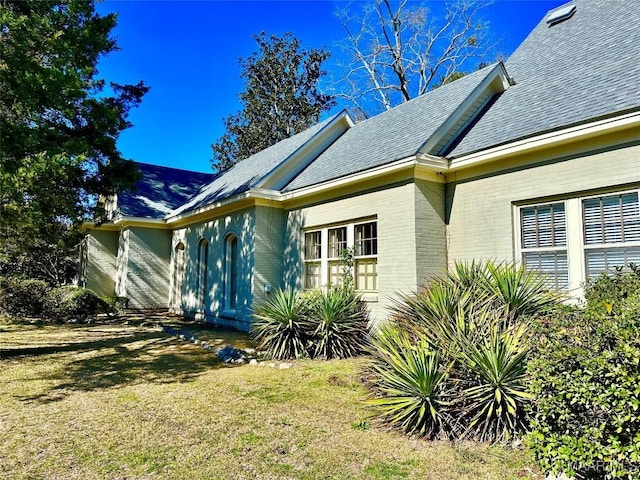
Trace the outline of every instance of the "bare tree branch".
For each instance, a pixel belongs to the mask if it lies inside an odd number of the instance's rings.
[[[348,36],[342,46],[349,57],[349,62],[342,66],[344,73],[338,84],[337,98],[347,100],[363,112],[373,114],[409,100],[475,69],[485,61],[495,48],[489,40],[487,24],[480,19],[478,12],[492,0],[448,0],[443,9],[441,2],[432,2],[434,13],[429,9],[429,3],[417,3],[406,0],[370,0],[364,5],[360,3],[350,4],[336,12]]]

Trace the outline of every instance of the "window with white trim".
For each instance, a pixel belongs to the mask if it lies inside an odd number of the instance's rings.
[[[602,272],[611,273],[616,267],[625,266],[631,263],[640,264],[640,208],[638,192],[629,192],[618,194],[588,198],[582,199],[585,261],[587,278],[594,278]]]
[[[305,232],[305,288],[308,289],[321,288],[321,266],[322,250],[321,231]]]
[[[356,290],[367,291],[377,291],[377,222],[369,222],[355,226],[355,237],[354,266],[355,272],[354,277]]]
[[[307,289],[341,285],[344,280],[345,267],[344,254],[351,246],[353,250],[353,275],[356,290],[363,292],[376,292],[378,287],[377,282],[377,221],[367,221],[365,222],[354,222],[343,225],[333,226],[305,232],[304,260],[305,264],[305,277],[304,284]]]
[[[568,287],[567,231],[565,206],[562,202],[520,208],[521,247],[523,263],[528,270],[534,270],[545,276],[547,287],[565,291]]]
[[[518,243],[522,261],[528,270],[538,271],[546,276],[548,287],[577,293],[581,291],[582,285],[586,280],[597,277],[601,273],[611,273],[617,268],[623,268],[632,263],[640,265],[640,192],[635,190],[589,196],[573,197],[558,201],[522,206],[518,208],[519,234]]]
[[[343,284],[344,274],[344,263],[342,258],[343,252],[347,251],[347,227],[343,226],[342,227],[332,228],[328,229],[328,284],[331,286],[338,286]]]

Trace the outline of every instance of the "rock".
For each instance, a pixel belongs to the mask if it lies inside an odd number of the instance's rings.
[[[282,362],[279,366],[279,369],[288,369],[292,367],[294,365],[291,363]]]
[[[259,363],[256,359],[252,359],[249,361],[249,365],[255,366],[259,365]]]
[[[276,366],[276,364],[274,363],[269,363],[267,366],[271,368],[275,368]]]
[[[245,348],[244,351],[247,354],[251,355],[255,354],[256,350],[252,348]]]

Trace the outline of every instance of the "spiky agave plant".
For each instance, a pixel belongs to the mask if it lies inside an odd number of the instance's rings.
[[[558,304],[562,296],[546,287],[544,277],[526,270],[525,266],[510,262],[500,263],[487,262],[486,267],[486,275],[480,286],[487,292],[495,297],[496,305],[505,309],[507,321],[514,321],[519,317],[538,313],[551,306]]]
[[[377,396],[367,402],[376,408],[383,421],[409,434],[431,438],[443,431],[447,422],[448,397],[445,385],[448,373],[448,367],[437,352],[432,351],[425,337],[417,341],[405,331],[392,324],[385,324],[372,339],[371,351],[373,358],[369,371],[370,375],[370,387]]]
[[[346,288],[337,288],[322,293],[317,296],[309,313],[310,326],[315,326],[313,333],[313,355],[329,359],[334,358],[347,358],[355,356],[363,352],[367,344],[369,328],[369,316],[367,307],[360,297],[351,290]]]
[[[458,337],[459,346],[457,361],[465,375],[461,384],[463,388],[457,391],[456,402],[466,428],[466,434],[477,438],[482,441],[499,441],[506,440],[525,427],[525,406],[532,400],[526,386],[526,371],[529,346],[527,341],[528,325],[523,322],[513,325],[505,325],[501,319],[494,319],[483,336],[471,340],[463,336]]]
[[[280,360],[304,357],[308,356],[309,338],[307,331],[307,323],[308,307],[299,294],[292,290],[276,290],[270,297],[255,307],[253,315],[255,319],[252,325],[251,332],[253,337],[259,344],[259,348],[265,350],[269,357]]]

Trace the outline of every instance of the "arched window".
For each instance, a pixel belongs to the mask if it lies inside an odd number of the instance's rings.
[[[198,244],[197,278],[197,283],[196,288],[198,304],[201,308],[205,306],[207,287],[207,276],[208,254],[208,241],[202,238]]]
[[[225,276],[226,280],[225,285],[225,306],[227,311],[235,311],[237,306],[238,286],[238,238],[234,235],[230,235],[226,238],[225,247],[226,260],[225,265]]]
[[[179,241],[174,250],[174,264],[173,299],[173,303],[176,308],[181,308],[182,302],[183,283],[184,275],[184,251],[185,247],[183,243]]]

